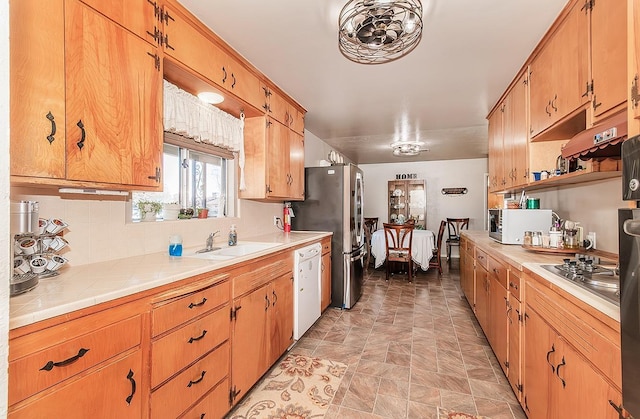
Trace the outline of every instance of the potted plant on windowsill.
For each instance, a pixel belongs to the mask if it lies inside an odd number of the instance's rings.
[[[198,208],[198,218],[203,219],[209,218],[208,217],[208,211],[210,211],[206,208]]]
[[[180,206],[177,202],[173,202],[171,203],[165,203],[162,205],[163,219],[164,220],[177,220],[180,212]]]
[[[162,209],[162,204],[157,201],[152,201],[142,200],[135,203],[140,213],[141,221],[156,221],[156,216]]]

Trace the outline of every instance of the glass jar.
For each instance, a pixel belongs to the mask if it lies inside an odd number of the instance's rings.
[[[532,235],[532,246],[542,246],[542,232],[540,231],[534,231]]]
[[[526,231],[524,232],[523,245],[530,246],[532,245],[532,232],[530,231]]]

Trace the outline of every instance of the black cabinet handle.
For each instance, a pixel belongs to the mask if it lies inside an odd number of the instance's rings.
[[[196,341],[198,341],[202,339],[206,335],[207,331],[208,330],[204,330],[200,336],[198,337],[191,337],[188,341],[190,344]]]
[[[565,359],[563,355],[561,363],[556,367],[556,373],[557,377],[561,380],[563,388],[567,387],[566,386],[566,383],[564,379],[563,378],[559,376],[560,369],[561,367],[566,365]]]
[[[86,134],[84,126],[81,120],[79,120],[77,124],[81,131],[81,139],[76,144],[81,151],[84,146],[84,143],[86,138]]]
[[[598,107],[599,107],[603,104],[601,102],[599,103],[597,102],[596,95],[594,95],[592,104],[594,112]]]
[[[273,304],[274,308],[276,304],[278,299],[277,295],[274,290],[273,292],[272,290],[273,300],[272,306]]]
[[[132,391],[130,395],[125,399],[128,405],[129,404],[130,405],[134,395],[135,395],[136,391],[136,382],[133,377],[134,374],[132,370],[130,370],[126,378],[130,381],[132,389]]]
[[[516,289],[514,290],[518,290],[518,288],[517,284],[514,284],[516,283],[510,281],[509,284],[510,287]]]
[[[555,103],[557,99],[557,93],[554,97],[554,98],[550,103],[551,106],[554,110],[556,113],[558,110],[558,109],[555,104]]]
[[[50,144],[55,140],[56,129],[56,125],[55,123],[53,114],[49,111],[46,117],[51,123],[51,133],[46,137]]]
[[[55,367],[60,367],[69,365],[75,362],[84,356],[90,349],[81,348],[76,355],[70,358],[63,361],[58,362],[50,361],[45,364],[40,370],[43,371],[51,371]]]
[[[234,88],[236,84],[236,80],[237,81],[233,73],[232,72],[231,76],[233,80],[232,85],[231,83],[231,88]]]
[[[192,385],[200,383],[203,380],[206,373],[206,372],[204,369],[201,374],[200,378],[194,381],[190,380],[187,386],[189,389]]]
[[[589,82],[586,82],[586,88],[585,92],[580,96],[583,97],[587,97],[589,93],[590,89],[589,86]]]
[[[270,302],[268,298],[268,295],[265,295],[265,303],[266,301],[265,307],[265,311],[269,308],[270,304]]]
[[[227,73],[225,68],[224,66],[222,67],[223,75],[222,83],[225,83],[227,78]]]
[[[555,372],[555,368],[553,364],[550,361],[550,355],[555,352],[555,348],[553,344],[552,347],[550,351],[546,353],[548,354],[546,356],[547,363],[551,366],[552,372]]]
[[[154,176],[149,176],[146,178],[157,181],[155,182],[158,183],[159,183],[161,179],[161,171],[159,167],[156,167],[155,174]]]
[[[203,297],[202,301],[198,303],[190,303],[188,307],[190,309],[191,309],[195,307],[201,306],[205,304],[207,300],[206,297]]]

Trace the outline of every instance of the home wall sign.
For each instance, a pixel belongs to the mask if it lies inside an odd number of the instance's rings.
[[[404,180],[417,179],[417,174],[413,173],[415,174],[396,174],[396,180]]]
[[[467,193],[468,189],[464,187],[459,187],[455,188],[442,188],[441,193],[444,195],[462,195]]]

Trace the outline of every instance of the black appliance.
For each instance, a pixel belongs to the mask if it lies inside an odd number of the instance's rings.
[[[621,291],[620,312],[621,334],[623,407],[635,418],[640,418],[640,300],[638,279],[640,275],[640,208],[629,208],[619,209],[618,215],[619,233],[619,254]],[[623,169],[622,183],[623,195],[623,200],[636,201],[636,207],[640,198],[640,135],[623,142],[621,150]]]

